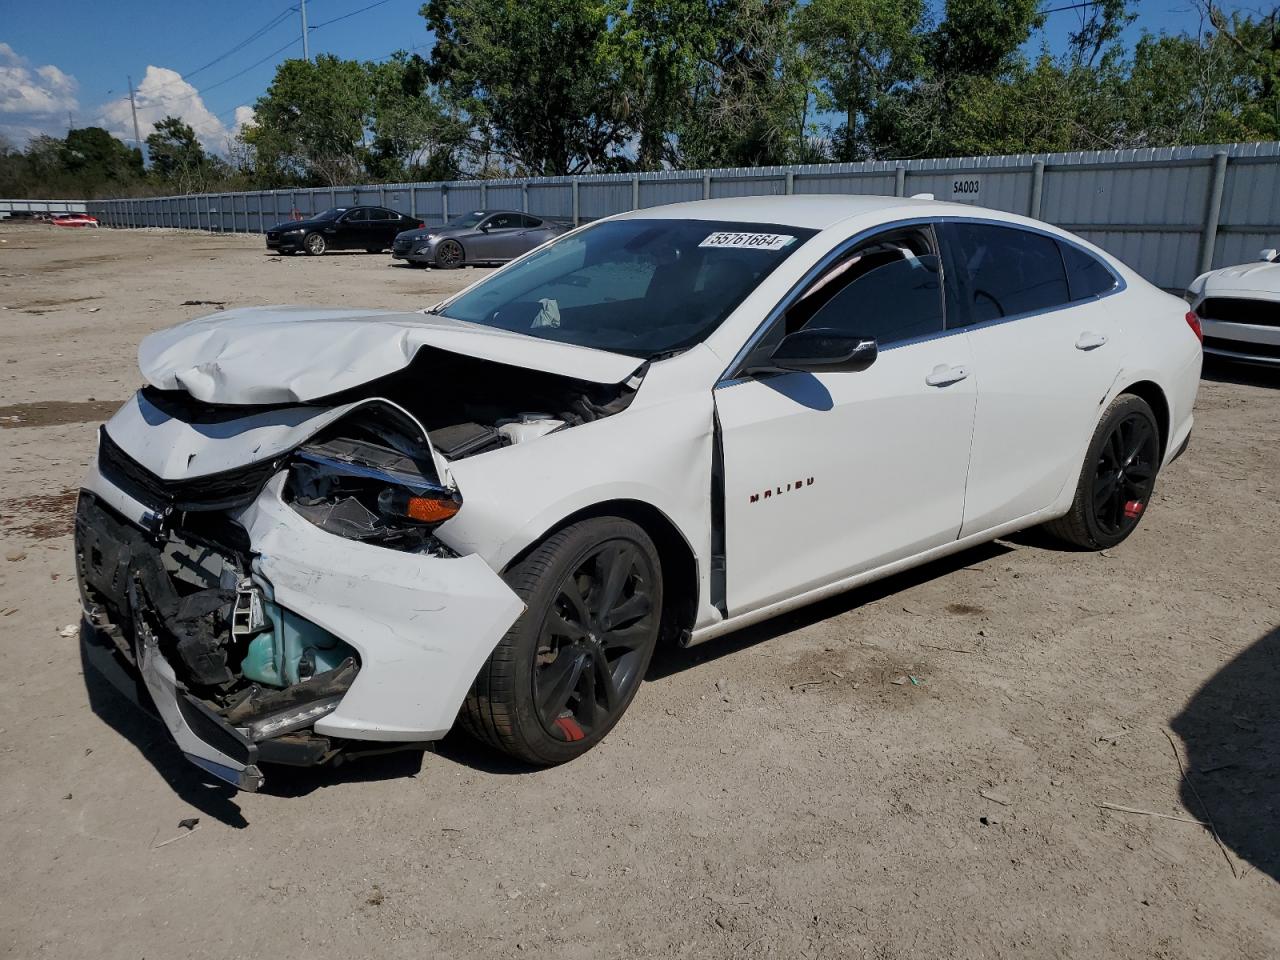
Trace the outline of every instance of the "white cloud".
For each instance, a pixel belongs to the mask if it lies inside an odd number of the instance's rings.
[[[239,134],[245,127],[254,125],[256,121],[256,114],[252,107],[246,105],[242,105],[235,108],[234,121],[232,132],[233,137]]]
[[[237,107],[231,129],[207,108],[198,90],[174,70],[150,65],[135,91],[139,133],[144,140],[153,131],[155,123],[168,116],[178,117],[190,125],[206,149],[223,152],[230,137],[234,136],[246,118],[252,119],[252,109],[246,106]],[[133,122],[130,104],[127,96],[106,103],[100,109],[101,124],[114,135],[132,142]]]
[[[76,80],[52,64],[33,66],[7,43],[0,42],[0,133],[20,147],[32,136],[45,132],[65,134],[69,111],[74,112],[79,109]]]

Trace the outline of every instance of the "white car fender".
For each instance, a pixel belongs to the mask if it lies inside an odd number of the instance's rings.
[[[574,514],[612,501],[637,501],[658,511],[675,527],[695,557],[700,601],[697,622],[719,620],[719,613],[708,605],[709,587],[711,465],[714,429],[712,393],[708,390],[670,397],[658,405],[637,404],[615,416],[452,463],[451,470],[463,498],[463,510],[437,530],[437,537],[460,553],[477,553],[500,572],[511,560]]]

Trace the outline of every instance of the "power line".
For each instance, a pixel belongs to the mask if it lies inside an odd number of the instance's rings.
[[[329,25],[355,16],[368,10],[381,6],[391,1],[389,0],[376,0],[376,2],[348,13],[311,26],[310,29],[313,31]]]
[[[1082,2],[1060,7],[1051,8],[1039,11],[1037,12],[1042,15],[1046,15],[1052,13],[1089,8],[1097,5],[1102,0],[1087,0],[1087,2]]]
[[[295,6],[291,6],[276,16],[231,48],[198,68],[181,74],[185,79],[189,78],[226,59],[284,23],[298,8]]]

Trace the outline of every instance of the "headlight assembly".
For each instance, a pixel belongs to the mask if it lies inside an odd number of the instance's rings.
[[[286,502],[300,515],[327,532],[349,539],[415,552],[442,549],[430,534],[434,528],[455,515],[463,504],[459,495],[438,483],[429,453],[412,450],[413,441],[401,435],[388,436],[383,423],[377,432],[348,422],[339,434],[311,442],[294,452],[283,494]]]

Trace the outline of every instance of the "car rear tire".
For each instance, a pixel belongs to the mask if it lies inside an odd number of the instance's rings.
[[[463,726],[475,738],[527,763],[549,766],[577,758],[599,742],[617,722],[637,692],[657,642],[662,614],[662,568],[654,543],[641,528],[629,520],[609,517],[580,521],[552,535],[507,572],[506,580],[528,607],[496,647],[476,679],[459,715]]]
[[[1159,427],[1151,407],[1141,397],[1123,393],[1110,404],[1097,425],[1082,468],[1070,510],[1065,516],[1045,524],[1046,531],[1064,542],[1088,550],[1104,549],[1121,543],[1136,529],[1150,502],[1160,464],[1161,450]]]
[[[303,247],[306,253],[311,256],[318,256],[322,255],[326,252],[327,246],[325,239],[321,234],[313,233],[305,237],[303,243]]]
[[[435,258],[436,265],[445,269],[454,269],[462,266],[465,258],[462,246],[456,240],[448,239],[441,242],[437,248]]]

